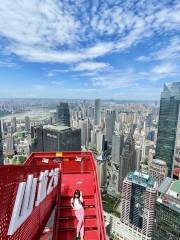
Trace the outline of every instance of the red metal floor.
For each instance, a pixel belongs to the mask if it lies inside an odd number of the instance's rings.
[[[58,239],[63,239],[72,240],[76,233],[76,229],[77,223],[74,212],[70,204],[70,200],[73,195],[75,190],[78,189],[82,191],[84,200],[85,216],[85,239],[91,240],[100,239],[98,232],[99,231],[98,227],[98,219],[96,211],[96,204],[95,183],[93,180],[93,174],[91,173],[78,174],[68,174],[62,174],[61,196],[59,210],[59,222]]]

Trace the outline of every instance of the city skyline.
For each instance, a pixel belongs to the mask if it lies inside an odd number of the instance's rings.
[[[31,2],[12,1],[8,0],[0,4],[0,43],[1,47],[0,62],[1,75],[0,80],[1,87],[0,92],[0,97],[55,98],[86,98],[90,99],[99,98],[103,99],[107,98],[131,100],[159,100],[161,91],[164,84],[179,81],[179,57],[180,43],[179,39],[180,7],[177,1],[140,1],[136,3],[131,1],[108,1],[104,3],[97,1],[91,2],[87,1],[65,2],[49,0],[42,2],[35,0]]]
[[[100,213],[105,216],[105,222],[102,222],[102,228],[106,227],[106,234],[110,240],[119,239],[136,240],[152,240],[157,240],[157,236],[170,240],[173,236],[175,240],[179,235],[179,210],[180,162],[179,101],[180,83],[175,82],[163,88],[161,97],[160,106],[155,102],[151,104],[146,104],[142,102],[104,101],[99,98],[92,101],[79,100],[63,101],[37,99],[33,101],[28,99],[20,100],[16,99],[0,101],[0,113],[5,116],[0,122],[1,164],[5,164],[0,170],[4,168],[23,168],[34,155],[33,161],[40,161],[38,167],[46,169],[53,164],[60,162],[62,177],[58,186],[64,188],[59,197],[64,201],[64,190],[72,188],[75,179],[75,189],[80,182],[80,187],[84,186],[82,192],[86,199],[95,201],[94,193],[90,199],[85,191],[89,194],[89,190],[92,185],[91,176],[89,169],[88,156],[92,156],[94,164],[93,171],[99,182],[98,188],[101,194],[102,207]],[[88,214],[86,209],[85,232],[85,239],[93,239],[106,240],[99,232],[99,220],[97,226],[97,205],[92,205],[93,213]],[[75,233],[76,225],[72,220],[72,212],[65,206],[67,210],[65,219],[62,214],[58,220],[60,224],[59,232],[67,237],[61,237],[70,240]],[[61,169],[68,171],[67,176],[71,183],[65,189],[63,184],[64,174]],[[173,225],[166,228],[169,218],[173,218]],[[32,174],[36,174],[32,169],[37,166],[34,164],[29,166]],[[89,217],[93,220],[93,224],[86,222]],[[64,219],[69,228],[63,228]],[[11,183],[14,175],[8,175]],[[165,183],[168,188],[168,195],[164,187]],[[3,236],[6,236],[6,232],[2,231]],[[9,216],[6,220],[8,226]],[[76,155],[72,159],[72,153]],[[68,236],[70,231],[72,236]],[[35,154],[39,155],[38,159]]]

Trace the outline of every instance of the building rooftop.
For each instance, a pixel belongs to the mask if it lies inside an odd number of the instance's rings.
[[[169,187],[171,183],[172,179],[168,177],[166,177],[162,182],[159,187],[158,190],[159,193],[164,194],[167,190]]]
[[[128,177],[129,180],[134,183],[141,185],[145,187],[155,187],[155,185],[156,181],[149,175],[143,172],[140,172],[136,171],[134,172],[130,172],[127,177]]]
[[[157,200],[157,201],[174,210],[180,212],[180,180],[176,180],[174,181],[173,179],[166,177],[159,187],[158,191],[160,194],[160,195]]]
[[[46,125],[44,126],[43,127],[43,128],[49,130],[62,131],[69,129],[70,129],[70,127],[61,125]]]
[[[173,191],[179,194],[180,194],[180,180],[176,180],[178,181],[174,181],[171,186],[170,188],[172,192]]]

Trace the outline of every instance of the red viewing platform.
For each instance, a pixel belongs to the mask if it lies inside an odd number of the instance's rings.
[[[54,152],[52,153],[32,153],[23,165],[8,165],[0,166],[0,240],[8,239],[9,240],[38,240],[36,239],[46,240],[50,239],[57,240],[71,240],[75,238],[77,221],[70,204],[70,200],[75,190],[78,189],[83,192],[85,215],[85,235],[84,240],[106,240],[105,228],[101,198],[96,169],[96,164],[91,152]],[[54,219],[52,228],[45,228],[50,217]]]

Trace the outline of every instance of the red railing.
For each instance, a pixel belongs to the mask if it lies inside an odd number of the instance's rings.
[[[0,239],[3,240],[7,239],[20,240],[31,239],[38,240],[44,228],[55,205],[56,201],[57,186],[49,193],[43,201],[42,200],[36,208],[34,200],[32,212],[22,223],[14,233],[9,235],[8,231],[10,228],[10,221],[12,220],[13,214],[15,210],[15,202],[17,202],[17,195],[20,184],[28,182],[27,181],[28,176],[33,175],[33,179],[34,178],[38,180],[40,173],[48,170],[50,171],[58,166],[57,164],[42,166],[34,166],[16,165],[0,166]],[[35,194],[35,200],[37,197],[39,184],[39,180],[37,182]],[[21,211],[17,218],[23,217]],[[48,179],[49,184],[50,179]]]
[[[97,191],[97,197],[98,199],[97,204],[98,204],[97,208],[99,213],[100,221],[100,230],[101,228],[100,235],[101,233],[100,239],[106,239],[105,225],[103,212],[103,208],[102,203],[100,190],[99,183],[98,179],[97,174],[95,163],[94,161],[95,180],[96,178],[95,182],[97,183],[96,187]]]
[[[95,180],[96,185],[97,199],[97,209],[99,217],[100,225],[99,224],[100,228],[100,239],[106,239],[105,226],[104,228],[105,224],[104,221],[103,208],[102,203],[100,190],[98,177],[97,176],[96,164],[92,153],[91,154],[92,161],[93,165],[93,168]]]
[[[57,206],[55,213],[54,224],[52,228],[54,239],[57,239],[58,223],[59,214],[58,209],[60,205],[61,183],[61,173],[72,173],[85,174],[89,172],[93,175],[93,182],[95,190],[95,202],[97,221],[99,236],[98,240],[105,240],[106,238],[102,204],[96,169],[96,165],[93,156],[92,152],[56,152],[50,153],[32,153],[23,165],[14,165],[0,166],[0,240],[35,240],[40,239],[47,222],[55,206]],[[19,185],[24,184],[24,196],[21,200],[22,206],[20,206],[18,218],[21,218],[22,216],[25,201],[23,200],[26,196],[26,186],[28,185],[27,180],[31,174],[37,182],[32,211],[14,230],[10,229],[12,218],[14,215],[14,209],[18,202],[18,194],[21,189]],[[36,203],[41,181],[40,177],[41,173],[47,171],[51,172],[52,169],[59,169],[59,183],[44,198],[38,205]],[[47,180],[47,186],[50,185],[50,181],[51,177],[49,176]],[[83,158],[82,162],[74,161],[78,158]],[[41,239],[46,239],[45,233]],[[72,164],[68,164],[70,160]],[[84,185],[84,188],[89,187]],[[47,191],[46,187],[45,191]]]

